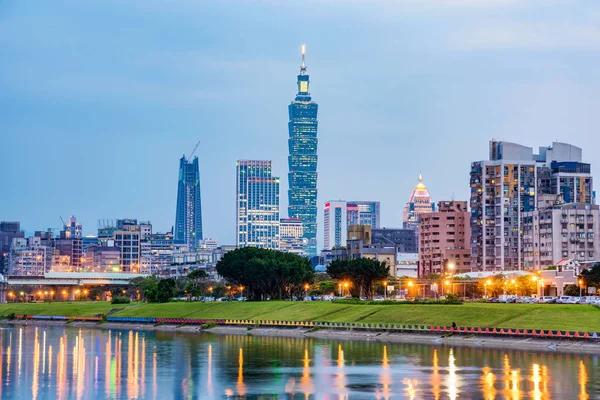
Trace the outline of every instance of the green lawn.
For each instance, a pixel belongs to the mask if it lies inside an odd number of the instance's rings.
[[[125,308],[111,315],[120,316],[190,318],[212,318],[229,319],[322,321],[435,325],[451,325],[453,321],[460,326],[467,326],[592,331],[600,331],[600,309],[592,306],[579,305],[523,304],[496,304],[466,303],[462,305],[360,305],[334,304],[326,302],[308,302],[243,302],[181,303],[114,305],[104,302],[84,302],[21,304],[0,304],[0,314],[6,315],[10,313],[48,315],[87,315],[104,314],[114,308]]]

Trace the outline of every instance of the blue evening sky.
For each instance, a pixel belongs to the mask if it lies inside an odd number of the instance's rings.
[[[287,214],[287,106],[295,95],[301,43],[306,43],[312,96],[319,105],[319,221],[323,202],[330,199],[380,200],[383,226],[400,227],[403,207],[421,171],[434,200],[468,199],[470,161],[487,158],[488,141],[493,138],[514,141],[536,147],[558,139],[583,147],[585,160],[600,165],[598,130],[600,119],[600,3],[596,0],[165,0],[76,0],[34,1],[0,0],[0,220],[20,220],[27,231],[60,227],[59,216],[75,215],[84,225],[84,233],[96,233],[97,219],[127,217],[150,220],[158,231],[168,230],[174,223],[178,160],[199,141],[205,235],[229,244],[235,241],[235,160],[240,159],[271,159],[281,180],[281,217]]]

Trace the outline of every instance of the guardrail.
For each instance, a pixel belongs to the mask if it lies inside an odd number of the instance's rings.
[[[503,328],[459,327],[414,325],[354,323],[315,321],[256,320],[238,319],[206,319],[172,318],[134,317],[118,317],[108,316],[105,321],[120,323],[192,325],[214,324],[224,326],[252,326],[284,328],[309,328],[351,330],[359,330],[385,332],[427,333],[444,334],[480,335],[491,336],[504,336],[529,338],[580,339],[595,340],[600,340],[600,334],[596,332],[566,331],[560,330],[546,330]],[[102,316],[52,316],[15,314],[15,319],[21,319],[71,321],[93,321],[98,322],[102,321]]]

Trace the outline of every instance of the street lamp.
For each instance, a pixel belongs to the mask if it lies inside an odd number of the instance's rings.
[[[583,296],[582,295],[582,287],[583,281],[584,280],[580,279],[578,281],[580,292],[579,297]]]
[[[409,297],[410,293],[410,288],[414,286],[414,282],[413,281],[409,281],[408,284],[409,289],[407,289],[407,294]]]
[[[342,285],[340,282],[338,285],[338,290],[339,288],[338,293],[341,298],[342,296]]]
[[[384,299],[387,299],[387,285],[388,285],[387,281],[385,281],[383,282],[384,290]]]
[[[344,285],[344,295],[346,295],[346,291],[348,290],[348,282],[345,282]]]
[[[305,293],[305,297],[309,296],[308,295],[308,293],[309,285],[307,284],[304,285]]]

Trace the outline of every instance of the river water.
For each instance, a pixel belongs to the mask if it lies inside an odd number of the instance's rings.
[[[373,342],[285,338],[122,330],[94,329],[51,326],[29,326],[0,327],[0,399],[114,399],[336,399],[552,399],[567,400],[600,399],[600,355],[584,355],[426,345],[388,344]]]

